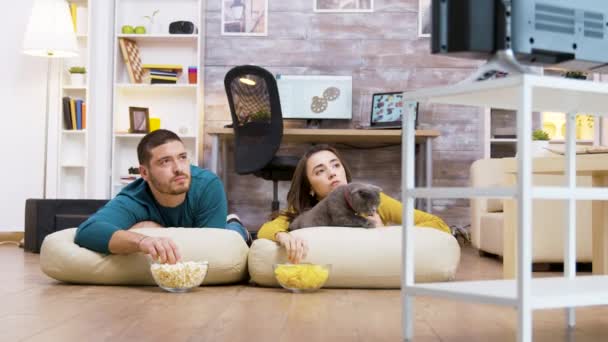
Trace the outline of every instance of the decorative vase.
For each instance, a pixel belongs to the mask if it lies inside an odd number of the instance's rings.
[[[70,76],[70,84],[73,86],[85,86],[85,74],[81,73],[71,73]]]
[[[547,140],[534,140],[531,142],[531,146],[530,148],[532,157],[537,157],[541,156],[546,155],[548,151],[546,149],[547,145],[548,147],[549,141]]]

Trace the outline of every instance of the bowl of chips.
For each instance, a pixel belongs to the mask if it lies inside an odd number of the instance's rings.
[[[187,261],[185,262],[177,262],[176,264],[158,263],[151,263],[150,269],[153,277],[158,286],[167,291],[175,293],[179,293],[186,292],[193,288],[201,285],[207,273],[208,267],[208,261]]]
[[[273,267],[274,275],[280,285],[284,288],[293,292],[312,292],[321,288],[327,281],[332,266],[328,264],[314,264],[304,263],[302,264],[274,264]]]

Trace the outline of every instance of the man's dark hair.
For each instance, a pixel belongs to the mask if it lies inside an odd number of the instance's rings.
[[[163,129],[159,129],[145,135],[139,143],[137,149],[138,158],[140,165],[148,165],[150,161],[151,155],[150,151],[156,147],[172,141],[178,141],[183,143],[181,139],[178,136],[178,135],[171,131]]]

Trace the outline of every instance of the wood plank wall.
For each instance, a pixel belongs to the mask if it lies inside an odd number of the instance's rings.
[[[231,67],[243,64],[260,65],[273,73],[353,75],[353,120],[327,123],[327,127],[349,128],[360,122],[368,122],[371,94],[378,91],[409,90],[455,83],[466,77],[480,62],[430,55],[429,38],[417,38],[418,0],[376,0],[374,13],[313,13],[311,0],[269,0],[268,37],[246,37],[220,36],[220,0],[208,0],[206,14],[206,47],[204,64],[205,98],[205,127],[220,127],[230,122],[229,110],[223,86],[223,77]],[[434,144],[434,184],[441,186],[463,186],[468,184],[470,163],[483,156],[482,140],[483,136],[482,109],[468,107],[429,105],[421,107],[419,121],[442,132]],[[400,198],[400,150],[398,146],[370,149],[360,149],[338,146],[352,169],[356,180],[380,185],[390,196]],[[273,184],[253,176],[237,176],[229,163],[227,189],[230,211],[238,213],[248,227],[257,229],[269,215]],[[469,223],[469,200],[433,200],[433,211],[449,223],[461,226]],[[209,166],[211,138],[204,136],[203,167]],[[301,155],[307,146],[291,146],[282,147],[281,153]],[[289,184],[285,182],[280,187],[281,206],[284,207]],[[287,126],[300,126],[303,122],[288,122]]]

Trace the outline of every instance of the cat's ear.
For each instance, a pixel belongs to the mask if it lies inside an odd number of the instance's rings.
[[[349,183],[350,193],[350,194],[354,194],[365,188],[365,187],[363,184],[359,183]]]
[[[379,192],[378,193],[382,192],[382,188],[379,187],[374,185],[370,185],[370,189],[375,192]]]

